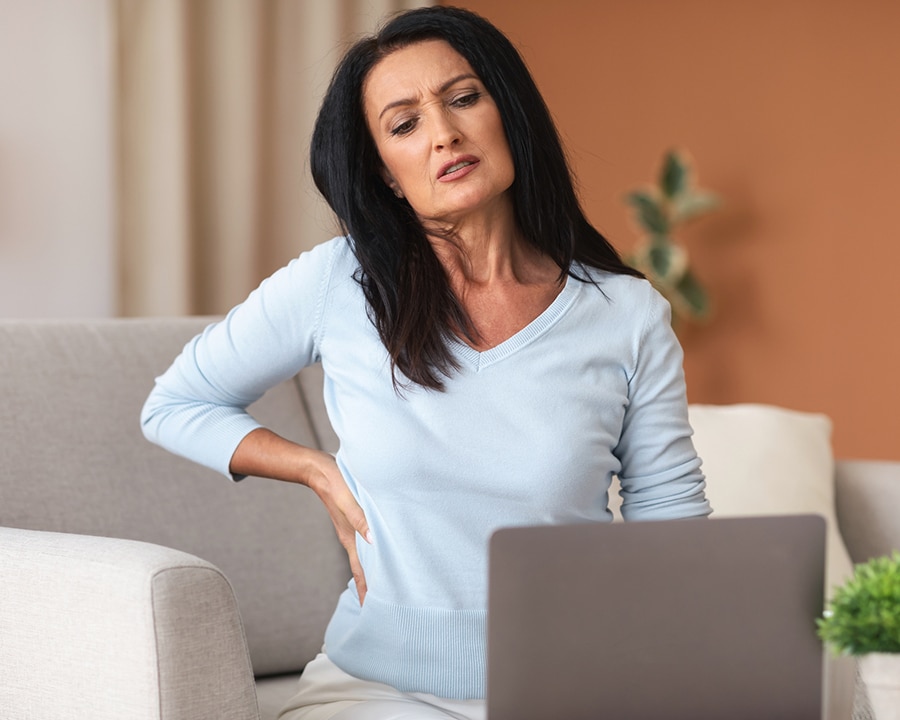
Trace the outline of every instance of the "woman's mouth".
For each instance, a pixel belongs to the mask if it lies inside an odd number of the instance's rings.
[[[469,157],[467,158],[460,158],[444,166],[441,170],[438,177],[438,181],[451,181],[464,176],[479,162],[476,158]]]

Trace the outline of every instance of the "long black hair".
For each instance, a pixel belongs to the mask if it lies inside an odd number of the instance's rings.
[[[407,201],[397,198],[383,179],[381,160],[367,126],[363,103],[363,87],[368,74],[382,58],[394,51],[425,40],[444,40],[469,62],[498,107],[513,159],[515,178],[511,188],[515,217],[523,237],[560,267],[561,273],[583,281],[577,271],[578,264],[619,274],[642,275],[622,261],[615,249],[586,219],[576,194],[570,170],[554,122],[522,58],[505,35],[484,18],[464,9],[437,6],[415,9],[395,16],[376,34],[354,43],[337,67],[317,118],[311,142],[310,160],[313,179],[348,234],[361,268],[357,278],[364,292],[370,317],[390,356],[395,380],[397,369],[414,383],[438,390],[457,367],[449,342],[452,332],[471,332],[472,324],[455,294],[417,216]]]

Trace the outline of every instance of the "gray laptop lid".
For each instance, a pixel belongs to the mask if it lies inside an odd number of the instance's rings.
[[[744,720],[821,720],[822,646],[815,633],[815,619],[823,610],[825,521],[817,515],[708,519],[510,528],[497,531],[490,542],[487,699],[488,720]]]

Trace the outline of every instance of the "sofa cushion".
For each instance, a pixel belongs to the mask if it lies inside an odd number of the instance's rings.
[[[93,720],[249,720],[258,716],[249,657],[232,588],[221,572],[205,561],[170,548],[134,541],[0,527],[0,706],[0,718],[89,718]]]
[[[726,406],[692,405],[689,410],[696,448],[703,461],[703,468],[707,478],[707,494],[716,517],[747,515],[815,513],[824,516],[828,524],[826,582],[829,590],[850,576],[851,563],[839,531],[834,504],[834,464],[830,442],[831,423],[827,416],[756,404],[740,404]]]
[[[142,437],[138,415],[155,377],[166,368],[187,341],[210,321],[202,318],[0,322],[0,393],[5,405],[0,421],[0,526],[135,539],[174,548],[208,560],[223,571],[233,586],[238,599],[256,674],[298,672],[321,648],[324,628],[351,573],[330,521],[316,496],[304,487],[251,477],[238,484],[150,444]],[[324,440],[310,424],[308,406],[322,404],[321,395],[304,398],[296,381],[289,381],[272,390],[250,409],[259,419],[290,439],[313,446]]]
[[[840,534],[834,504],[834,462],[830,443],[831,423],[827,416],[756,404],[739,404],[723,406],[692,405],[689,410],[690,420],[695,432],[694,441],[707,478],[707,493],[715,517],[775,514],[817,513],[827,521],[826,571],[826,594],[848,577],[853,568]],[[852,659],[829,657],[826,668],[825,719],[843,720],[851,715],[855,683],[855,667]]]
[[[293,674],[258,679],[256,686],[258,708],[260,720],[277,720],[280,713],[297,692],[298,683],[300,678],[300,674]]]
[[[860,563],[875,557],[889,554],[896,549],[900,549],[900,515],[897,511],[900,506],[900,462],[894,461],[859,460],[839,460],[836,465],[835,482],[836,501],[842,534],[852,559]]]

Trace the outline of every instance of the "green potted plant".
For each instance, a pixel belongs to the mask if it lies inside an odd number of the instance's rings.
[[[665,155],[657,183],[626,194],[626,202],[634,209],[634,216],[641,231],[641,237],[633,253],[628,257],[628,261],[643,273],[670,303],[674,326],[685,320],[705,320],[711,311],[707,292],[690,267],[688,251],[675,237],[675,231],[685,223],[716,208],[720,202],[715,194],[697,189],[694,185],[692,167],[685,153],[672,150]]]
[[[895,551],[889,556],[878,557],[855,566],[853,575],[841,586],[837,588],[827,606],[823,617],[817,620],[819,636],[833,651],[858,657],[860,674],[866,685],[872,707],[878,720],[900,720],[900,551]]]

